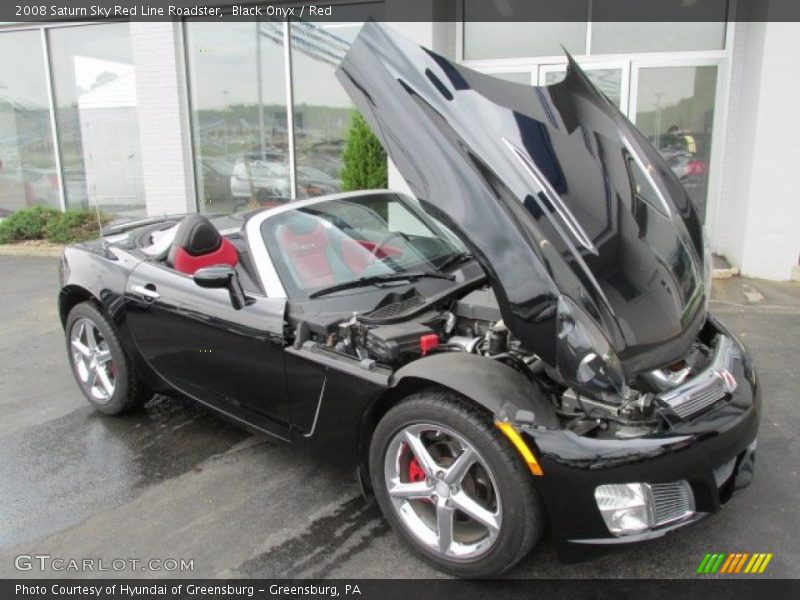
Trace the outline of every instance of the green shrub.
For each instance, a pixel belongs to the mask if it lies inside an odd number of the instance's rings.
[[[18,211],[4,219],[0,224],[0,243],[7,243],[24,240],[43,239],[49,223],[61,213],[54,209],[42,206],[35,206],[30,208]]]
[[[47,225],[45,234],[48,240],[54,243],[69,243],[82,241],[98,237],[99,233],[97,214],[91,210],[67,210],[51,221]],[[108,221],[109,217],[101,214],[100,218],[104,223]]]
[[[343,156],[344,166],[340,175],[343,191],[386,188],[388,183],[387,156],[382,146],[361,115],[354,111],[352,115]]]
[[[54,209],[41,206],[35,206],[14,213],[0,222],[0,243],[9,243],[27,240],[41,240],[46,239],[54,243],[69,243],[87,240],[99,236],[99,231],[96,213],[92,210],[68,210],[63,213]],[[110,220],[110,216],[101,214],[101,219],[104,223]]]

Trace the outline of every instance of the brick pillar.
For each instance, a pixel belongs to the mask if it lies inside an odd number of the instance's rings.
[[[167,22],[130,22],[130,30],[136,81],[137,108],[142,160],[143,185],[148,215],[170,214],[196,211],[195,189],[191,165],[191,149],[187,100],[180,24]]]

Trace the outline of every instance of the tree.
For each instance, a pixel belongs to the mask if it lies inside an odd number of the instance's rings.
[[[379,141],[361,115],[354,111],[351,116],[351,122],[347,135],[346,145],[343,154],[344,166],[340,175],[343,191],[386,188],[388,184],[387,157]]]

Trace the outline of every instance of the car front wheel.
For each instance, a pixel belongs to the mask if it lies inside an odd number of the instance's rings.
[[[370,474],[378,503],[396,533],[422,557],[441,570],[458,576],[481,577],[499,574],[509,569],[528,553],[541,535],[544,524],[541,502],[533,486],[532,476],[520,456],[494,425],[490,416],[464,398],[451,392],[431,389],[412,395],[388,411],[376,428],[370,445]]]

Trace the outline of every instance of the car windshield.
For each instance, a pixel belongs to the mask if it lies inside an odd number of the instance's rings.
[[[291,297],[309,297],[313,292],[331,286],[358,280],[406,273],[435,272],[443,265],[453,265],[453,257],[462,255],[467,251],[456,236],[443,225],[424,213],[415,201],[395,194],[380,193],[372,195],[331,200],[277,214],[264,221],[261,231],[272,259],[284,285]]]

